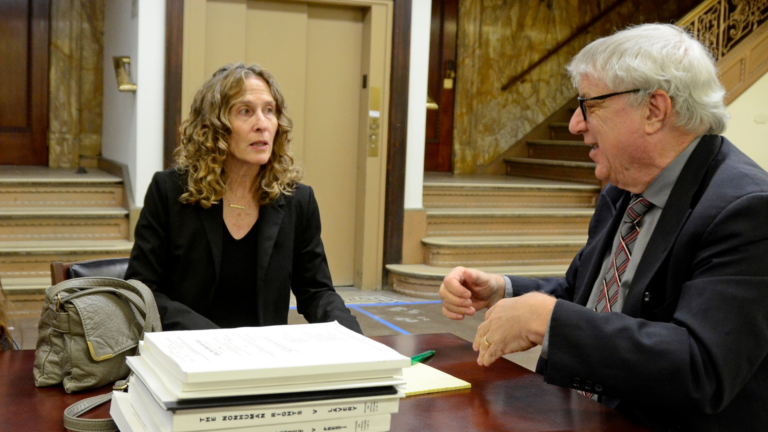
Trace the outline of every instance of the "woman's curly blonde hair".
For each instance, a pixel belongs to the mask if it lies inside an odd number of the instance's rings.
[[[228,139],[232,132],[229,117],[231,107],[243,96],[246,78],[257,77],[263,79],[267,84],[275,101],[278,126],[270,159],[259,171],[254,199],[260,205],[266,205],[274,201],[283,194],[291,195],[301,177],[300,170],[295,166],[290,147],[293,122],[286,112],[285,100],[272,74],[255,63],[248,66],[239,63],[225,65],[214,73],[197,92],[192,103],[189,116],[180,126],[181,142],[174,154],[179,171],[187,175],[186,192],[180,196],[180,202],[190,204],[198,203],[205,209],[222,199],[226,191],[227,174],[224,169],[224,163],[229,154]]]

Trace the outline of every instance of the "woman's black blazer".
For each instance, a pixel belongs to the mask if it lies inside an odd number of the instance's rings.
[[[140,280],[154,291],[164,330],[182,330],[218,328],[216,324],[204,317],[216,290],[221,266],[222,244],[224,226],[222,204],[216,204],[205,210],[200,205],[181,204],[178,199],[185,191],[186,176],[172,168],[155,174],[147,192],[143,209],[135,230],[135,241],[125,278]],[[334,289],[320,235],[321,229],[319,210],[311,187],[299,184],[292,195],[284,195],[271,204],[261,207],[257,226],[259,243],[256,259],[252,266],[258,289],[251,298],[242,298],[242,302],[252,302],[257,311],[258,326],[287,324],[291,288],[297,300],[297,309],[310,323],[335,321],[361,334],[360,326]]]

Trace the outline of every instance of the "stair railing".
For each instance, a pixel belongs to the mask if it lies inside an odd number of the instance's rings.
[[[768,0],[707,0],[701,4],[679,21],[677,25],[693,33],[699,41],[709,48],[718,62],[731,51],[736,45],[747,37],[762,24],[768,20]]]
[[[717,62],[721,81],[726,90],[725,103],[729,104],[745,91],[756,81],[768,71],[768,60],[765,59],[768,53],[768,0],[707,0],[694,9],[676,24],[693,33],[696,38],[709,48]]]

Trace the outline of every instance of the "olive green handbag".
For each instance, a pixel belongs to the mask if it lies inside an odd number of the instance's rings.
[[[134,280],[127,281],[106,277],[88,277],[71,279],[48,288],[38,327],[38,336],[33,373],[37,388],[62,383],[67,393],[104,386],[127,377],[130,371],[124,358],[136,354],[139,341],[143,338],[144,332],[162,331],[158,310],[151,290],[141,282]],[[64,416],[64,426],[69,430],[98,431],[118,430],[111,419],[99,420],[77,419],[79,415],[98,405],[111,399],[111,393],[82,400],[66,409]]]
[[[35,386],[42,387],[62,383],[67,393],[103,386],[126,377],[130,373],[124,357],[134,355],[144,332],[162,331],[156,304],[151,290],[139,281],[102,277],[72,278],[48,288],[38,327],[38,336],[34,367]]]

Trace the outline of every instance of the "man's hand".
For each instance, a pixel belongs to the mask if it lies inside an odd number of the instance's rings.
[[[503,277],[499,275],[486,273],[479,270],[460,267],[456,267],[445,277],[439,291],[443,304],[442,312],[448,319],[461,320],[466,315],[474,315],[476,311],[492,306],[497,302],[504,298],[506,285]]]
[[[473,345],[474,351],[479,351],[478,364],[488,366],[498,359],[502,355],[526,350],[542,344],[556,302],[555,298],[543,293],[533,292],[518,297],[501,300],[486,312],[485,320],[478,328]]]

